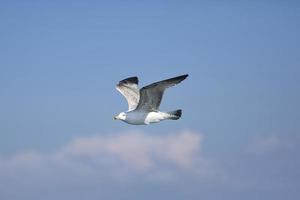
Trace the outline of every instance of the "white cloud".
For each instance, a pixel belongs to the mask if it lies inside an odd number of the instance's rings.
[[[0,177],[11,178],[16,178],[30,175],[35,176],[39,174],[48,178],[54,174],[54,176],[61,175],[65,173],[74,176],[89,178],[90,177],[97,177],[101,179],[119,180],[126,181],[135,179],[133,175],[138,174],[144,178],[154,181],[172,180],[182,173],[203,174],[201,171],[207,166],[207,162],[202,158],[200,153],[202,138],[201,134],[190,131],[183,131],[181,132],[162,135],[150,134],[138,132],[133,132],[105,135],[96,135],[91,137],[77,138],[65,145],[55,152],[47,154],[33,151],[21,152],[12,156],[0,157]]]
[[[273,152],[282,146],[282,139],[276,136],[259,138],[249,145],[252,153],[265,153],[264,156],[251,156],[239,151],[240,155],[230,156],[222,153],[216,162],[203,156],[201,151],[202,143],[202,135],[191,130],[167,134],[153,134],[138,132],[117,133],[108,135],[97,135],[90,137],[77,138],[51,153],[45,153],[34,151],[21,152],[10,156],[0,156],[0,200],[55,199],[98,199],[102,197],[106,199],[122,199],[124,194],[128,194],[126,199],[132,199],[139,193],[139,199],[144,198],[147,189],[150,194],[154,186],[157,195],[163,198],[165,194],[173,199],[172,195],[181,189],[181,194],[185,195],[187,191],[193,191],[199,198],[206,191],[213,191],[209,194],[215,194],[215,191],[223,191],[229,188],[239,189],[256,188],[268,188],[269,185],[279,187],[274,180],[287,177],[295,177],[291,181],[291,185],[296,185],[297,174],[293,176],[299,164],[293,159],[298,153],[298,144],[281,152],[283,154],[266,154],[266,152]]]
[[[169,162],[181,168],[192,167],[195,157],[199,152],[202,138],[200,134],[187,131],[184,132],[160,136],[156,135],[151,135],[143,133],[125,133],[116,135],[104,136],[100,136],[100,135],[88,138],[80,138],[76,139],[68,145],[62,148],[62,150],[56,155],[61,158],[83,157],[95,160],[98,160],[104,157],[114,158],[116,160],[129,167],[141,170],[146,170],[156,165],[160,162]]]
[[[143,142],[144,136],[139,134],[128,133],[126,134],[120,134],[112,136],[96,136],[89,138],[80,138],[76,139],[68,145],[62,148],[62,150],[58,153],[58,157],[62,159],[73,160],[81,158],[91,160],[98,163],[99,165],[103,164],[104,165],[109,163],[112,165],[116,162],[123,165],[127,163],[133,167],[146,167],[150,161],[148,157],[148,153],[144,151],[146,151],[147,147],[142,145],[146,145],[144,141]]]
[[[183,131],[181,132],[160,135],[137,132],[118,133],[107,135],[97,135],[90,137],[77,138],[52,153],[43,153],[35,151],[25,151],[9,156],[0,155],[0,199],[44,199],[44,192],[51,194],[48,199],[80,199],[80,197],[74,194],[92,190],[91,196],[96,197],[95,194],[101,188],[103,194],[106,186],[109,190],[116,186],[132,184],[136,186],[143,184],[168,184],[177,183],[185,179],[202,179],[206,182],[209,177],[215,178],[214,170],[210,161],[204,158],[201,154],[202,135],[192,131]],[[60,190],[63,194],[73,194],[75,196],[59,197]],[[80,188],[78,192],[69,192],[70,188]]]

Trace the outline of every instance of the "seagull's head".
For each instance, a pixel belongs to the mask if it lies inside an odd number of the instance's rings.
[[[115,120],[122,120],[122,121],[126,120],[126,113],[124,112],[119,113],[117,116],[114,117]]]

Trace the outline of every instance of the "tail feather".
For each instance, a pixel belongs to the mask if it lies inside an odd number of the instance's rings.
[[[168,112],[169,116],[170,114],[169,119],[173,120],[177,120],[181,117],[182,113],[182,111],[183,110],[179,109],[174,111]]]

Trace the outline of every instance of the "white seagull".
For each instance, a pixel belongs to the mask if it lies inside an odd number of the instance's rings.
[[[132,77],[125,79],[121,81],[117,84],[116,89],[126,98],[128,105],[128,111],[122,112],[113,118],[116,119],[121,120],[129,124],[138,125],[147,125],[151,123],[156,123],[167,119],[176,120],[180,118],[182,113],[181,109],[169,112],[163,112],[159,111],[159,107],[165,90],[166,89],[179,83],[185,79],[189,74],[184,75],[157,82],[151,84],[146,86],[139,90],[138,87],[138,77]]]

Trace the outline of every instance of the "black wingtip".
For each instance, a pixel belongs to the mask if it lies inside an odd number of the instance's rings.
[[[184,80],[190,75],[186,74],[184,75],[182,75],[168,79],[168,81],[178,81],[178,83],[179,83]]]
[[[181,75],[173,78],[171,79],[179,79],[183,80],[187,78],[189,75],[187,74],[183,74],[185,75]]]
[[[120,81],[119,84],[123,84],[121,83],[128,84],[138,84],[138,77],[134,76],[136,77],[130,77]]]
[[[187,78],[189,75],[190,74],[185,74],[178,77],[182,77],[183,79],[183,80]]]

